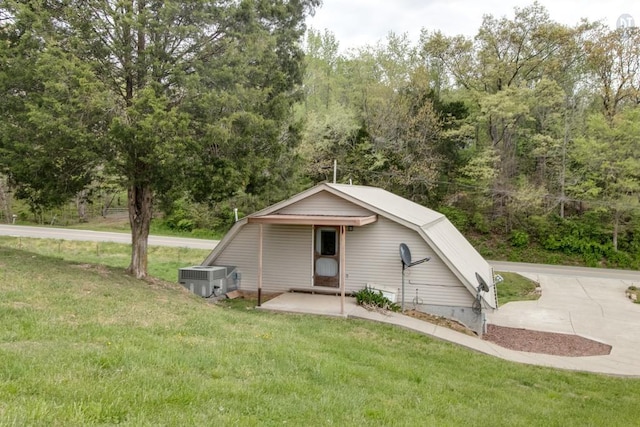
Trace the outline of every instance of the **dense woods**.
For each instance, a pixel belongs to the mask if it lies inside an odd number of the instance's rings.
[[[640,268],[640,31],[636,28],[613,29],[583,20],[570,27],[556,23],[539,3],[516,9],[507,17],[485,16],[474,38],[445,36],[436,29],[424,28],[419,43],[394,33],[376,45],[343,51],[332,32],[304,28],[304,17],[319,1],[194,2],[189,8],[180,2],[105,1],[73,2],[57,10],[44,2],[7,2],[0,10],[0,84],[5,95],[0,102],[0,215],[9,221],[11,197],[25,199],[35,215],[75,199],[103,205],[122,189],[126,192],[134,237],[137,217],[155,212],[170,227],[185,230],[229,227],[234,207],[247,214],[316,183],[333,179],[333,162],[338,161],[338,181],[379,186],[447,214],[462,231],[478,241],[499,241],[514,249],[531,247],[580,256],[585,264]],[[146,240],[148,221],[138,234]]]
[[[424,29],[419,43],[411,44],[404,35],[390,34],[384,42],[344,53],[332,33],[311,30],[307,36],[306,101],[297,107],[306,124],[299,152],[305,157],[305,175],[316,181],[328,179],[332,159],[338,159],[340,180],[380,186],[448,214],[458,227],[478,239],[505,241],[513,248],[532,246],[561,253],[580,255],[587,265],[639,267],[640,249],[640,33],[637,28],[611,30],[599,23],[579,22],[572,28],[554,22],[544,8],[536,3],[514,11],[512,18],[485,17],[474,38],[446,36],[436,30]]]

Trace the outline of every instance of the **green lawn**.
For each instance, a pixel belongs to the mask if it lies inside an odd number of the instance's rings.
[[[506,362],[399,328],[364,321],[262,312],[242,304],[212,305],[171,283],[138,281],[124,275],[116,252],[127,253],[125,245],[103,246],[71,254],[71,250],[46,254],[21,238],[21,250],[14,239],[0,239],[0,425],[222,425],[392,425],[405,426],[426,425],[531,426],[638,425],[640,380],[567,372]],[[157,264],[180,261],[191,264],[202,258],[200,253],[166,248],[151,255],[152,271],[166,271]],[[117,267],[88,264],[98,261]]]
[[[541,296],[535,290],[537,286],[537,283],[516,273],[508,272],[498,272],[503,277],[504,281],[496,285],[499,305],[503,305],[512,301],[516,301],[537,300]]]
[[[0,245],[10,248],[19,249],[43,255],[76,262],[97,264],[124,269],[128,266],[131,258],[130,245],[107,242],[93,242],[45,239],[36,239],[0,236]],[[200,249],[178,248],[155,246],[149,246],[148,252],[149,262],[149,275],[169,281],[177,281],[178,268],[199,264],[210,254],[210,250]]]

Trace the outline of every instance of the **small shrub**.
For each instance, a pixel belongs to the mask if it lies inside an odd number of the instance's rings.
[[[553,224],[549,218],[545,216],[533,215],[526,220],[526,231],[529,233],[532,240],[542,242],[546,237],[550,235],[553,228]]]
[[[383,295],[382,291],[376,290],[366,286],[363,290],[357,291],[354,295],[356,299],[357,304],[366,307],[375,307],[396,312],[400,311],[401,307],[397,304],[392,302],[387,298]]]
[[[450,206],[442,206],[438,208],[439,212],[443,214],[453,223],[455,227],[462,231],[466,231],[469,225],[469,220],[467,214],[463,210]]]
[[[608,263],[612,266],[620,268],[633,268],[634,258],[628,253],[620,250],[616,251],[612,249],[607,251],[606,256]]]
[[[475,212],[477,213],[474,213],[471,219],[471,223],[478,232],[485,234],[489,232],[490,231],[490,227],[489,222],[488,222],[483,214],[479,212]]]
[[[179,220],[175,226],[175,229],[182,231],[188,232],[192,231],[195,225],[193,220],[185,218],[183,218]]]
[[[523,247],[529,245],[530,239],[529,234],[523,231],[519,230],[514,230],[511,234],[509,239],[513,247]]]

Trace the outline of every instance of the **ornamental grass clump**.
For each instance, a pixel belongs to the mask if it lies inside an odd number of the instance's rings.
[[[357,304],[369,309],[381,309],[395,312],[399,312],[401,309],[399,305],[391,301],[383,295],[382,291],[371,288],[368,286],[354,294]]]

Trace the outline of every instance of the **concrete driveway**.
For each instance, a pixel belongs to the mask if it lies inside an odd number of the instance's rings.
[[[640,286],[640,273],[636,280],[614,279],[580,276],[520,273],[539,282],[542,289],[542,297],[536,301],[506,303],[495,312],[488,315],[489,322],[497,325],[571,334],[575,334],[612,345],[611,355],[570,358],[551,357],[556,360],[553,365],[564,368],[624,375],[640,376],[640,334],[637,329],[640,324],[640,304],[634,304],[625,297],[625,291],[629,285]]]

